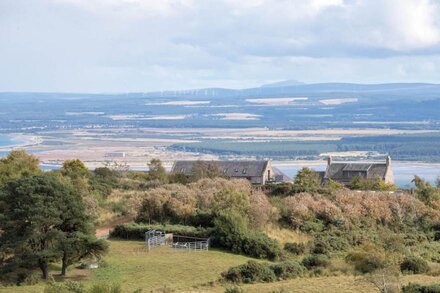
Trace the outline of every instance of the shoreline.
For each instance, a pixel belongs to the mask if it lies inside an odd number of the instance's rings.
[[[42,137],[34,135],[12,134],[6,134],[2,135],[2,136],[11,138],[10,139],[11,145],[0,146],[0,151],[9,151],[14,149],[17,148],[29,147],[41,144],[43,141]]]

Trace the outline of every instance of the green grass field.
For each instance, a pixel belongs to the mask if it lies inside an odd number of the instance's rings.
[[[240,265],[250,258],[215,250],[204,252],[175,252],[166,247],[158,248],[149,253],[142,242],[134,241],[119,241],[112,240],[110,253],[105,257],[105,265],[97,270],[91,271],[71,269],[69,273],[69,279],[80,281],[88,286],[95,283],[121,283],[124,292],[131,292],[140,288],[145,292],[156,292],[165,286],[177,292],[224,292],[226,285],[217,282],[221,272],[232,266]],[[273,283],[244,285],[245,292],[269,292],[283,288],[288,292],[376,292],[371,286],[360,279],[350,276],[336,276],[334,277],[325,277],[303,278]],[[0,288],[0,293],[13,292],[44,292],[44,282],[37,285]],[[440,281],[440,277],[418,276],[408,276],[404,281],[431,283]]]

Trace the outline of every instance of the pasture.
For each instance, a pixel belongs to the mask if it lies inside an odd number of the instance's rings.
[[[230,285],[219,282],[220,273],[230,267],[244,263],[251,258],[217,250],[189,252],[174,251],[166,247],[153,249],[149,254],[143,242],[137,241],[128,241],[112,240],[109,254],[105,256],[103,266],[96,270],[90,271],[75,269],[70,270],[67,279],[82,282],[87,286],[98,283],[118,283],[122,285],[123,292],[132,292],[141,288],[143,292],[163,292],[166,287],[172,292],[223,292]],[[243,285],[242,288],[247,292],[272,292],[282,289],[287,292],[376,292],[372,286],[361,279],[353,276],[339,275],[340,276],[317,277],[307,277],[272,283]],[[0,288],[0,293],[13,292],[24,292],[39,293],[44,292],[44,281],[37,285]],[[432,283],[438,281],[438,277],[413,275],[404,277],[404,282],[415,282]]]

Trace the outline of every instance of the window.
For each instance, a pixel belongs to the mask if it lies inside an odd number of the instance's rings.
[[[180,171],[182,173],[186,172],[185,171],[185,168],[181,168]]]
[[[239,171],[238,168],[235,168],[234,172],[238,172]]]
[[[247,168],[243,169],[242,173],[245,174],[247,174],[247,169],[245,169]]]
[[[228,172],[228,168],[225,168],[223,171],[224,175],[225,174]]]

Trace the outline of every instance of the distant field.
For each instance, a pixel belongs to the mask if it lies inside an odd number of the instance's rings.
[[[105,266],[91,272],[73,269],[69,273],[69,278],[83,282],[87,286],[96,283],[121,283],[124,292],[131,292],[142,287],[143,292],[156,292],[165,286],[178,292],[208,292],[223,293],[227,285],[217,282],[221,272],[232,266],[240,265],[250,259],[242,256],[214,250],[206,252],[174,252],[168,248],[159,248],[148,253],[143,242],[131,241],[113,241],[111,243],[111,251],[105,258]],[[245,292],[269,292],[282,288],[292,293],[309,292],[319,293],[324,292],[366,292],[376,292],[371,286],[360,279],[352,276],[335,276],[331,277],[308,277],[273,283],[244,285]],[[24,293],[40,293],[44,291],[44,283],[38,285],[15,287],[0,288],[1,293],[13,292]],[[438,278],[426,276],[414,275],[403,278],[405,282],[420,282],[429,283],[438,282]]]
[[[260,142],[250,141],[242,142],[218,140],[207,140],[202,142],[173,144],[169,149],[184,151],[210,153],[225,155],[265,156],[280,157],[309,156],[317,156],[321,153],[335,151],[337,150],[337,146],[334,142],[330,141],[307,142],[277,141]]]
[[[188,143],[176,143],[169,147],[170,150],[205,153],[209,154],[226,155],[261,156],[279,159],[288,159],[300,157],[310,159],[318,159],[319,154],[334,152],[335,157],[340,152],[344,153],[351,152],[355,156],[356,153],[365,152],[363,153],[373,152],[385,155],[390,154],[394,159],[404,161],[413,161],[440,162],[440,133],[436,132],[428,133],[414,133],[379,135],[369,135],[365,136],[357,135],[346,136],[335,140],[318,140],[290,141],[278,141],[274,140],[264,141],[257,141],[253,140],[243,141],[239,141],[220,139],[214,139]]]

